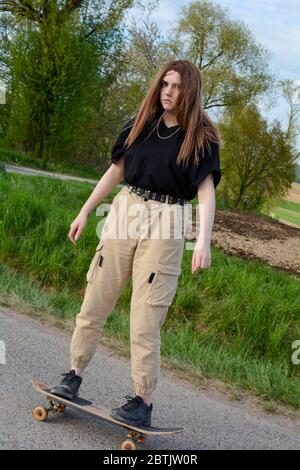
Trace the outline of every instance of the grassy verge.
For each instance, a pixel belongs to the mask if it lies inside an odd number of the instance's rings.
[[[300,284],[296,278],[276,271],[256,261],[246,261],[225,255],[221,250],[212,247],[212,265],[210,269],[191,274],[192,250],[185,250],[177,292],[162,331],[162,359],[175,369],[184,371],[192,376],[218,379],[227,384],[234,384],[262,397],[295,407],[300,407],[300,365],[293,365],[291,358],[293,353],[292,342],[300,338]],[[92,213],[76,248],[67,239],[70,224],[91,191],[90,185],[72,182],[3,174],[0,178],[0,294],[2,304],[40,315],[47,315],[58,322],[72,325],[75,316],[79,311],[85,287],[85,276],[98,239],[95,233],[98,218]],[[105,337],[124,348],[125,354],[129,355],[129,317],[131,286],[130,282],[120,296],[115,309],[105,326]]]
[[[282,200],[278,205],[280,207],[291,211],[296,212],[299,214],[300,214],[300,204],[297,203],[292,201],[286,201]]]
[[[287,220],[285,221],[290,222],[299,226],[300,226],[300,204],[291,201],[287,201],[281,200],[279,204],[275,207],[272,208],[272,214],[273,218]]]
[[[44,163],[38,160],[29,154],[25,154],[21,151],[3,148],[0,148],[0,162],[9,164],[17,166],[24,166],[32,168],[41,170],[61,173],[76,176],[85,177],[98,180],[101,176],[100,172],[93,168],[88,167],[84,168],[80,165],[76,165],[61,164],[49,162],[50,163]]]
[[[275,211],[274,209],[275,217],[279,219],[283,219],[296,225],[300,226],[300,214],[296,212],[285,209],[280,207],[276,207]]]

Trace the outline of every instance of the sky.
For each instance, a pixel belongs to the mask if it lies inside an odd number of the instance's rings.
[[[270,51],[272,55],[270,63],[271,68],[279,79],[287,79],[296,80],[300,86],[300,0],[215,0],[214,3],[228,9],[228,15],[233,20],[239,20],[243,22],[254,35],[257,41],[263,46]],[[181,6],[188,6],[191,0],[160,0],[158,8],[152,11],[150,19],[157,23],[162,33],[166,32],[178,18]],[[276,118],[280,121],[284,130],[286,130],[288,106],[283,98],[279,98],[276,106],[263,115],[271,122]],[[141,16],[141,10],[133,8],[126,13],[126,22],[133,16],[137,19]],[[297,143],[297,147],[300,148],[300,136],[298,136]]]

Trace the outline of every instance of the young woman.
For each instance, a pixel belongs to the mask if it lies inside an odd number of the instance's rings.
[[[53,388],[52,392],[72,399],[77,396],[84,371],[95,353],[100,334],[121,293],[131,276],[132,291],[130,315],[131,367],[134,396],[126,396],[127,403],[111,411],[112,416],[124,422],[142,426],[150,426],[152,410],[151,396],[159,380],[160,368],[160,330],[176,292],[178,277],[181,272],[181,265],[185,239],[184,211],[188,201],[198,195],[202,211],[199,235],[195,245],[192,260],[192,274],[200,268],[209,268],[211,264],[210,243],[215,211],[215,189],[221,178],[219,151],[221,140],[220,132],[202,108],[202,79],[200,71],[193,63],[185,60],[176,60],[170,62],[158,72],[136,115],[125,123],[112,149],[112,164],[103,176],[71,225],[69,238],[74,245],[82,232],[90,212],[124,178],[127,185],[115,196],[87,275],[87,287],[70,346],[71,356],[71,368],[59,385]]]

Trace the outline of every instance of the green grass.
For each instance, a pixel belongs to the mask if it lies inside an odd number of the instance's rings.
[[[40,281],[41,285],[48,285],[58,289],[62,283],[70,290],[78,288],[84,276],[86,267],[92,255],[97,238],[94,223],[88,223],[86,228],[76,247],[67,239],[71,223],[77,215],[83,203],[92,192],[93,186],[87,183],[79,183],[71,181],[65,182],[58,179],[51,179],[37,176],[31,177],[15,174],[2,174],[0,186],[0,259],[10,267],[18,271],[26,270],[30,276]],[[102,219],[96,218],[95,211],[89,217],[95,222]],[[111,195],[111,197],[119,191],[115,190]]]
[[[300,204],[290,201],[281,200],[275,207],[273,207],[271,211],[272,213],[273,218],[286,220],[287,221],[300,226]]]
[[[277,206],[276,208],[272,209],[273,214],[274,212],[275,217],[279,219],[283,219],[287,221],[300,226],[300,213],[296,211],[293,211],[289,209]]]
[[[287,201],[281,200],[281,201],[278,205],[279,207],[287,209],[291,211],[297,212],[300,213],[300,204],[296,203],[292,201]]]
[[[221,250],[212,247],[212,268],[191,273],[192,250],[184,250],[181,274],[176,294],[162,331],[162,359],[175,368],[189,373],[193,376],[215,378],[229,384],[235,384],[267,399],[272,399],[296,407],[300,407],[300,365],[296,366],[291,361],[293,340],[300,339],[300,282],[295,277],[277,271],[256,261],[246,261],[225,255]],[[67,238],[70,224],[91,192],[93,187],[87,184],[37,177],[32,178],[21,175],[3,173],[0,177],[0,292],[2,303],[26,311],[44,312],[65,322],[72,320],[79,310],[86,283],[86,273],[98,239],[95,231],[98,220],[94,211],[89,217],[88,223],[75,248]],[[129,327],[128,323],[132,285],[130,281],[122,293],[105,327],[105,333],[107,337],[128,347],[129,341]],[[107,200],[113,197],[116,191]]]

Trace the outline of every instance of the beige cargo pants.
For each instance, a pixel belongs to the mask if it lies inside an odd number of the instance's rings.
[[[132,294],[130,308],[131,375],[135,394],[142,394],[152,393],[158,381],[160,372],[160,330],[164,322],[168,309],[176,293],[178,278],[181,272],[181,264],[184,246],[186,225],[184,214],[184,206],[148,200],[130,191],[125,185],[114,198],[101,233],[101,237],[87,273],[87,286],[80,312],[76,318],[76,325],[70,347],[72,368],[85,368],[94,355],[103,328],[129,278],[132,278]]]

